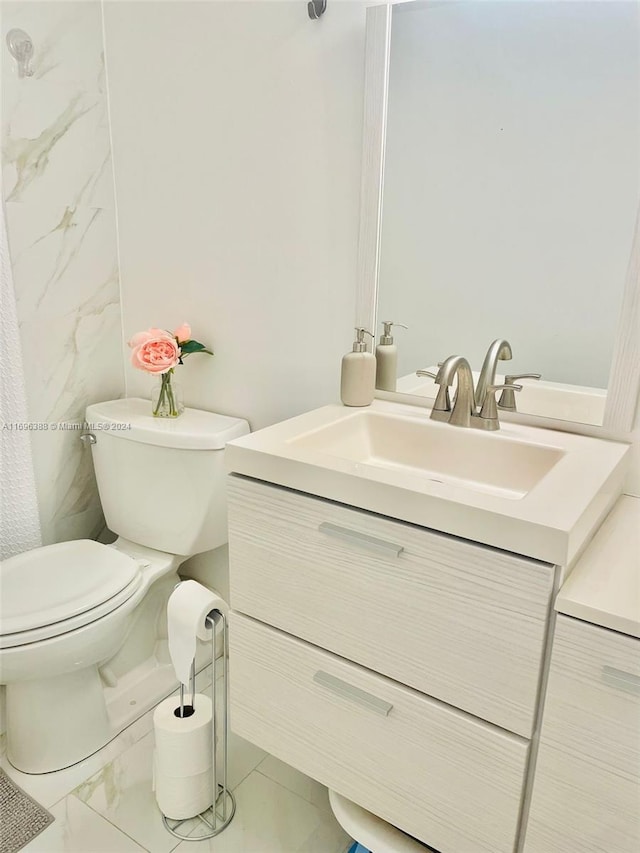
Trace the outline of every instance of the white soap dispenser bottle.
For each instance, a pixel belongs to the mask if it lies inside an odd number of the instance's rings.
[[[340,397],[344,405],[357,407],[370,405],[373,400],[375,388],[376,360],[374,355],[368,351],[364,336],[368,333],[373,339],[372,333],[362,327],[356,327],[357,336],[353,346],[353,350],[345,355],[342,360]]]
[[[380,390],[396,392],[397,372],[397,347],[394,343],[394,339],[391,334],[391,330],[393,326],[400,326],[407,329],[406,325],[392,321],[383,321],[383,334],[381,335],[379,344],[376,348],[375,356],[376,360],[376,376],[375,387]]]

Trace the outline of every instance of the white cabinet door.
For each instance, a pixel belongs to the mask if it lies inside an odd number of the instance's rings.
[[[528,749],[528,742],[322,650],[234,612],[230,621],[230,662],[231,722],[233,730],[286,762],[443,853],[513,853]]]
[[[640,640],[564,616],[559,616],[555,630],[549,682],[545,703],[540,745],[525,843],[525,853],[638,853],[640,849]]]
[[[532,730],[554,571],[552,566],[380,516],[249,479],[231,475],[228,486],[231,607],[528,738]]]

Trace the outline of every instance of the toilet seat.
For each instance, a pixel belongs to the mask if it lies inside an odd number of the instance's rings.
[[[2,567],[2,595],[0,601],[0,647],[9,648],[54,637],[90,623],[115,610],[135,593],[142,581],[141,562],[111,547],[89,540],[78,540],[35,549],[6,560]]]

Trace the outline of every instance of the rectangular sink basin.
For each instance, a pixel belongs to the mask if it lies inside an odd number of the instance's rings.
[[[519,441],[474,429],[458,428],[434,421],[372,412],[365,410],[291,440],[291,445],[358,463],[397,470],[438,483],[445,483],[510,499],[521,499],[543,478],[565,454],[561,448]]]
[[[555,564],[568,567],[574,561],[622,491],[629,460],[629,445],[511,422],[492,433],[431,420],[429,409],[383,400],[375,400],[368,408],[356,409],[332,403],[227,443],[224,462],[231,472]]]

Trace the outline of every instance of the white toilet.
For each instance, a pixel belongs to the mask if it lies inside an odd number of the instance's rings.
[[[107,525],[119,537],[112,546],[85,539],[42,547],[11,558],[0,566],[0,683],[6,684],[7,748],[10,763],[26,773],[42,773],[64,768],[95,752],[175,688],[176,678],[169,660],[166,636],[166,603],[178,580],[177,569],[187,557],[222,546],[228,540],[223,450],[227,441],[250,432],[247,421],[189,408],[177,420],[152,418],[148,399],[123,399],[88,406],[85,417],[95,438],[92,451],[100,497]]]

